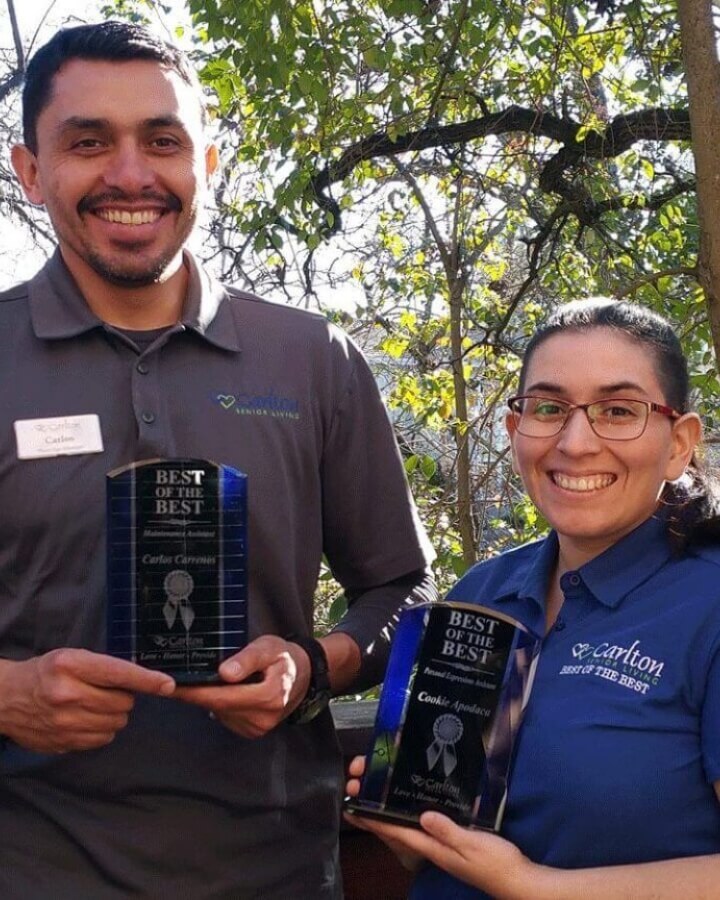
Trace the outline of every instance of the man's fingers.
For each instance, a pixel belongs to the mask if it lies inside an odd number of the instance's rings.
[[[288,642],[276,635],[263,635],[253,641],[240,651],[223,662],[219,668],[220,677],[229,682],[236,683],[245,679],[255,673],[262,673],[279,660],[284,654],[288,653]]]
[[[253,684],[187,687],[178,687],[173,696],[179,700],[208,708],[216,712],[225,709],[248,709],[257,707],[265,695],[264,683]]]
[[[47,665],[58,673],[72,675],[84,682],[103,688],[115,688],[136,693],[171,695],[175,689],[175,681],[167,674],[142,667],[128,661],[102,654],[80,649],[62,649],[47,655]]]
[[[175,698],[207,708],[218,714],[264,709],[271,708],[280,703],[280,691],[274,683],[267,679],[263,682],[251,684],[233,684],[191,687],[178,687],[174,694]]]

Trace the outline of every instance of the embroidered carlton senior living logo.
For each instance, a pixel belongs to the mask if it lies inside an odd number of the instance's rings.
[[[218,393],[213,395],[213,401],[229,414],[248,416],[267,416],[280,419],[300,420],[300,403],[295,399],[276,395],[273,391],[256,393],[252,392]]]
[[[583,675],[605,679],[625,688],[644,695],[660,682],[665,664],[640,650],[640,640],[635,640],[629,647],[604,642],[594,645],[587,643],[576,643],[572,648],[572,656],[578,663],[562,665],[559,674],[572,676]]]

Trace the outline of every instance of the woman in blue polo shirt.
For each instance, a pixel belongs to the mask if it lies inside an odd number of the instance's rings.
[[[425,813],[421,831],[368,820],[360,823],[420,865],[411,894],[413,900],[467,900],[487,897],[568,900],[720,897],[720,503],[693,459],[701,428],[698,417],[688,410],[688,369],[674,331],[661,317],[630,304],[593,299],[563,306],[530,341],[521,373],[519,395],[511,399],[507,422],[515,468],[533,502],[553,527],[548,537],[473,567],[456,585],[449,598],[480,603],[512,615],[545,636],[533,690],[518,742],[502,836],[460,828],[439,813]],[[362,760],[354,761],[350,774],[361,775]]]

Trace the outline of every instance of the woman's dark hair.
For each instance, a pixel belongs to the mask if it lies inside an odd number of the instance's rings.
[[[612,329],[645,347],[652,353],[665,402],[681,413],[689,412],[689,378],[686,358],[673,328],[662,316],[636,304],[599,297],[571,302],[556,309],[545,323],[534,334],[526,348],[520,374],[520,394],[524,389],[529,363],[538,347],[555,334],[570,332],[584,332],[597,328]],[[694,455],[685,474],[676,482],[666,484],[661,495],[672,546],[676,552],[683,553],[690,543],[720,542],[720,484],[706,473]]]
[[[178,48],[164,41],[147,28],[131,23],[112,20],[62,29],[32,56],[25,73],[22,98],[23,114],[23,138],[26,145],[33,153],[37,153],[37,120],[52,98],[53,80],[63,65],[74,59],[117,62],[136,60],[148,60],[157,62],[176,72],[187,84],[196,89],[204,124],[207,118],[205,101],[197,76],[185,54]]]

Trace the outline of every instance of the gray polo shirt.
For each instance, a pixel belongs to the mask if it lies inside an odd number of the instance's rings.
[[[364,605],[362,591],[426,566],[431,554],[410,499],[387,415],[364,359],[350,339],[320,316],[270,303],[212,281],[187,257],[191,277],[182,322],[161,335],[141,353],[129,338],[94,317],[57,253],[32,281],[0,294],[0,656],[21,660],[63,646],[104,650],[105,473],[133,461],[159,456],[202,457],[236,467],[249,475],[250,633],[311,633],[313,593],[323,552],[342,584],[362,594],[341,626],[364,648],[374,645],[385,615],[372,590]],[[342,773],[329,713],[306,726],[283,725],[262,739],[245,741],[200,710],[175,700],[139,697],[128,727],[106,748],[51,757],[11,746],[3,753],[0,780],[0,896],[4,898],[226,898],[333,898],[339,896],[335,869],[337,813]],[[105,448],[99,453],[19,461],[13,424],[16,420],[97,414]]]

